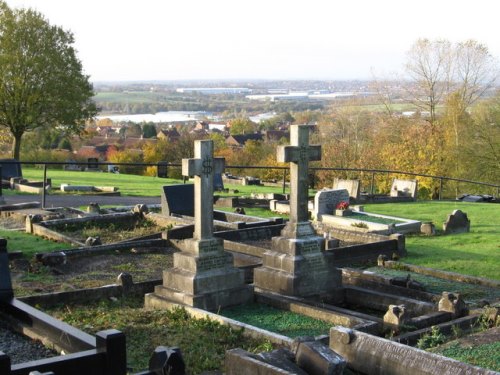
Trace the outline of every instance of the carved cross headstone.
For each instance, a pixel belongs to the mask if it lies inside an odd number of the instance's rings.
[[[195,222],[194,239],[199,240],[213,238],[213,185],[214,173],[223,173],[225,160],[223,158],[213,158],[213,140],[197,140],[195,143],[195,154],[194,158],[188,159],[182,159],[182,174],[185,176],[194,177],[194,210]]]
[[[305,125],[292,125],[290,128],[290,146],[279,146],[277,153],[277,158],[278,162],[290,162],[290,184],[291,188],[290,201],[290,222],[304,222],[309,220],[308,207],[308,169],[309,161],[321,160],[321,145],[309,145],[309,126]]]

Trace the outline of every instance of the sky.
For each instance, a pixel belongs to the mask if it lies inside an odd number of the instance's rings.
[[[500,57],[500,30],[498,23],[500,4],[497,0],[342,0],[123,0],[4,0],[11,7],[34,8],[43,14],[51,23],[73,32],[77,51],[85,72],[94,81],[182,80],[199,79],[213,80],[236,79],[365,79],[394,77],[403,72],[406,53],[418,38],[434,39],[443,38],[456,42],[474,39],[486,45],[494,56]]]

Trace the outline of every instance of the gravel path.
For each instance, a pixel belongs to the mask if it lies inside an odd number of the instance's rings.
[[[11,331],[8,327],[5,322],[0,321],[0,351],[1,351],[10,356],[11,364],[16,364],[34,360],[53,357],[58,355],[58,353],[46,347],[38,341],[35,341],[16,332]]]

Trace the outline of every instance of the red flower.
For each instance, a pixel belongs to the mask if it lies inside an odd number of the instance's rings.
[[[336,207],[337,210],[347,210],[349,206],[349,203],[344,201],[339,203],[338,203]]]

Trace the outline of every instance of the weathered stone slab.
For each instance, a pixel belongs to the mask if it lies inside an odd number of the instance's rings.
[[[448,215],[447,221],[443,224],[443,231],[447,234],[452,234],[470,232],[470,221],[465,213],[460,210],[454,210],[452,214]]]
[[[339,355],[332,350],[327,346],[318,341],[313,341],[311,342],[301,342],[298,346],[296,354],[296,363],[310,375],[342,375],[346,366],[346,361]]]
[[[337,190],[340,189],[346,189],[348,192],[350,197],[356,200],[358,200],[360,196],[360,180],[343,179],[335,178],[333,184],[333,189]]]
[[[390,194],[391,197],[410,197],[416,200],[418,191],[418,184],[417,180],[410,180],[394,179],[391,187]]]
[[[403,374],[422,375],[429,375],[433,374],[448,375],[466,374],[471,375],[481,374],[488,375],[498,374],[496,372],[473,366],[445,357],[408,346],[358,331],[338,326],[330,329],[330,348],[347,360],[348,367],[365,374],[378,375],[399,375]]]
[[[344,189],[324,189],[316,193],[314,200],[314,208],[312,216],[315,220],[320,220],[322,214],[326,214],[333,215],[336,208],[339,203],[344,202],[349,203],[349,194],[348,190]]]
[[[163,186],[161,194],[161,198],[162,214],[168,216],[174,214],[190,216],[194,216],[194,184],[178,184],[176,185],[171,185]]]
[[[257,374],[260,375],[291,375],[296,373],[285,370],[265,362],[257,356],[239,348],[226,351],[225,360],[225,373],[228,375],[253,375]]]

